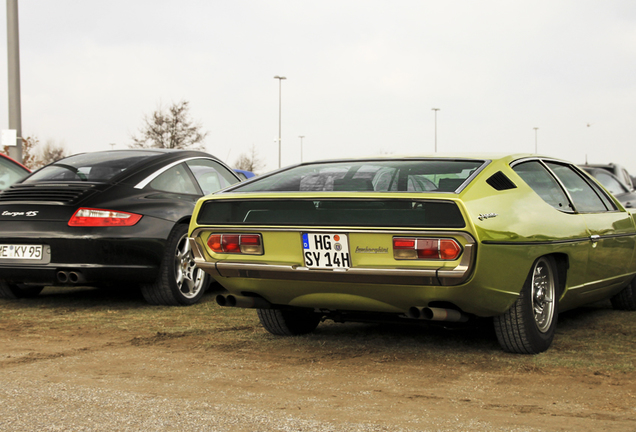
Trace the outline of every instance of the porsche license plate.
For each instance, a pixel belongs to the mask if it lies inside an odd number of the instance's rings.
[[[41,260],[43,256],[42,253],[42,245],[8,245],[4,244],[0,246],[0,259],[16,259],[37,260]]]
[[[323,233],[302,233],[304,257],[305,264],[308,268],[327,269],[344,269],[349,268],[351,264],[349,251],[348,238],[346,234]]]

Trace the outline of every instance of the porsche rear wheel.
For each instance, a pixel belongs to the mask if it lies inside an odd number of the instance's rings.
[[[610,299],[614,309],[619,310],[636,311],[636,279],[634,279],[622,290]]]
[[[44,287],[40,286],[27,286],[19,284],[11,284],[4,280],[0,280],[0,298],[9,299],[30,298],[38,296]]]
[[[187,239],[188,225],[180,224],[174,228],[167,241],[164,255],[157,279],[152,283],[142,285],[142,294],[148,303],[156,305],[191,305],[196,303],[200,300],[209,284],[209,277],[203,270],[196,267],[191,249]]]
[[[547,350],[551,344],[554,337],[558,315],[558,283],[555,260],[549,256],[544,256],[535,261],[524,285],[519,297],[508,311],[503,315],[494,317],[494,325],[498,341],[503,349],[507,352],[525,354],[536,354]]]
[[[321,316],[308,310],[290,310],[268,309],[258,309],[257,312],[260,322],[267,331],[275,335],[286,336],[302,335],[313,332],[320,322]]]

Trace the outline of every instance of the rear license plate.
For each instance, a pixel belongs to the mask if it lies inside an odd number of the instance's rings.
[[[309,268],[326,269],[344,269],[349,268],[351,264],[349,250],[348,239],[346,234],[321,233],[302,233],[305,266]]]
[[[37,260],[41,260],[43,256],[42,253],[42,245],[8,245],[0,245],[0,259],[16,259]]]

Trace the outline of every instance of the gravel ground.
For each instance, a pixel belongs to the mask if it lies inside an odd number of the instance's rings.
[[[406,428],[343,422],[329,422],[308,419],[272,411],[264,411],[248,406],[234,404],[228,405],[213,402],[214,394],[210,394],[209,401],[194,401],[178,398],[170,399],[129,391],[118,391],[58,383],[50,383],[37,380],[13,379],[5,375],[0,386],[0,399],[2,403],[0,410],[0,431],[80,431],[84,432],[113,431],[234,431],[345,432],[405,432],[426,430],[435,431],[502,430],[532,431],[538,429],[531,428],[515,429],[497,428],[486,422],[473,421],[463,422],[457,418],[431,419],[423,409],[421,420],[427,425]]]

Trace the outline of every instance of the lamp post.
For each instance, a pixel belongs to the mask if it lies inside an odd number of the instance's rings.
[[[437,153],[437,112],[441,109],[439,108],[432,108],[433,112],[434,110],[435,118],[434,122],[435,126],[435,153]]]
[[[534,127],[535,135],[535,154],[538,154],[537,148],[538,150],[537,141],[538,141],[537,136],[538,132],[537,132],[539,128],[538,127]]]
[[[22,142],[21,115],[20,78],[19,39],[18,14],[18,4],[17,0],[7,0],[7,27],[8,57],[8,84],[9,114],[9,129],[16,129],[16,141],[13,146],[9,147],[9,154],[18,161],[22,163]]]
[[[279,156],[279,168],[281,168],[281,111],[282,101],[281,96],[282,80],[286,80],[286,77],[277,75],[273,78],[279,80],[279,134],[278,138]]]
[[[299,136],[300,140],[300,161],[302,164],[303,160],[303,138],[306,136]]]

